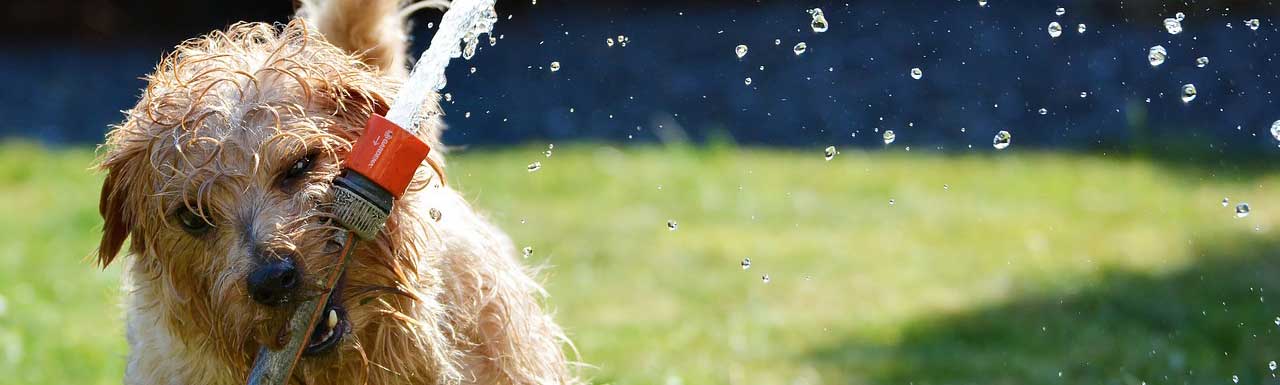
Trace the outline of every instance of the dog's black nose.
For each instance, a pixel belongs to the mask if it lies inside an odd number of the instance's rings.
[[[250,296],[255,301],[264,305],[273,306],[282,304],[289,301],[301,283],[301,274],[296,267],[293,258],[288,256],[281,256],[264,262],[249,274],[247,278],[247,285]]]

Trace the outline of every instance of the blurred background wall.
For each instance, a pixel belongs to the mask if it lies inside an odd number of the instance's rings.
[[[951,1],[592,1],[499,1],[498,44],[450,67],[447,142],[456,145],[506,144],[540,140],[588,139],[621,142],[720,138],[746,144],[801,146],[881,146],[880,130],[895,129],[899,145],[924,150],[967,151],[971,146],[987,148],[995,131],[1010,130],[1018,146],[1145,153],[1194,153],[1250,156],[1277,152],[1267,129],[1280,115],[1273,90],[1280,84],[1276,42],[1255,35],[1274,30],[1275,6],[1255,1],[1203,1],[1177,8],[1154,1],[992,1],[982,8],[973,0]],[[291,1],[11,0],[0,6],[0,137],[25,137],[53,144],[94,144],[138,97],[143,75],[176,43],[241,20],[284,22],[293,11]],[[415,16],[416,53],[424,49],[440,14],[424,10]],[[822,7],[831,26],[827,33],[812,32],[806,8]],[[1158,44],[1168,48],[1169,60],[1155,69],[1146,61],[1147,48]],[[1184,33],[1166,34],[1160,20],[1185,11]],[[1200,94],[1189,104],[1179,100],[1181,84],[1194,83]],[[1050,21],[1062,23],[1063,36],[1051,39],[1045,30]],[[1262,28],[1253,32],[1243,24],[1247,18],[1262,18]],[[737,44],[749,45],[749,53],[740,61],[733,53]],[[605,44],[620,34],[630,38],[627,46]],[[797,41],[809,46],[802,56],[791,53]],[[1212,60],[1205,69],[1194,66],[1200,55]],[[921,81],[908,76],[914,66],[924,71]],[[563,64],[558,73],[547,70],[553,60]],[[1063,16],[1053,15],[1057,5],[1067,9]]]

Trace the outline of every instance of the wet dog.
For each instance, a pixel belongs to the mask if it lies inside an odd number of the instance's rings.
[[[125,272],[128,355],[125,384],[243,384],[259,346],[278,346],[286,319],[300,300],[328,289],[316,281],[339,262],[338,229],[332,219],[331,182],[370,114],[385,114],[406,72],[405,4],[398,0],[304,0],[295,19],[286,25],[243,23],[180,44],[156,66],[139,101],[107,136],[98,166],[106,172],[99,208],[105,223],[98,255],[101,266],[110,265],[129,238]],[[481,217],[432,167],[422,167],[376,240],[359,243],[291,380],[306,384],[555,384],[576,382],[563,351],[572,347],[539,302],[546,294],[516,258],[515,247],[505,234]],[[429,161],[443,167],[440,109],[433,100],[418,133],[434,150]]]

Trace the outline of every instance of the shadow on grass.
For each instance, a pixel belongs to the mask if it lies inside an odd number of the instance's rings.
[[[1280,290],[1280,261],[1276,261],[1278,243],[1246,242],[1220,254],[1206,249],[1197,263],[1172,273],[1156,276],[1128,271],[1110,271],[1095,285],[1062,295],[1028,296],[995,306],[919,320],[907,326],[901,340],[889,345],[850,338],[810,352],[806,358],[824,372],[853,383],[906,384],[1192,384],[1231,384],[1232,375],[1238,375],[1240,384],[1280,383],[1268,368],[1268,362],[1280,359]]]

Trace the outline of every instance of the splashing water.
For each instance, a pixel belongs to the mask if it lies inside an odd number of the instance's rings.
[[[1050,23],[1047,28],[1048,33],[1050,37],[1055,38],[1059,37],[1062,33],[1062,28],[1059,23],[1055,21]]]
[[[816,33],[820,33],[828,31],[828,23],[824,16],[823,11],[819,8],[814,8],[807,11],[812,17],[811,25],[811,29]]]
[[[667,221],[667,227],[669,231],[674,231],[678,229],[678,223],[674,220],[672,219]]]
[[[1182,26],[1180,20],[1173,18],[1166,18],[1163,23],[1164,27],[1169,34],[1174,35],[1180,34],[1182,31]]]
[[[1248,203],[1242,202],[1235,207],[1235,214],[1236,218],[1242,218],[1247,217],[1250,213],[1250,207]]]
[[[1161,45],[1157,45],[1149,48],[1148,59],[1150,65],[1154,67],[1163,64],[1167,58],[1167,52],[1165,48]]]
[[[922,79],[923,75],[922,69],[918,68],[912,68],[910,71],[910,75],[912,78],[917,80]]]
[[[1270,128],[1270,132],[1273,137],[1277,140],[1280,141],[1280,120],[1276,120],[1271,126]]]
[[[1011,143],[1011,135],[1008,131],[1002,130],[994,136],[993,141],[993,147],[998,150],[1002,150],[1008,147]]]
[[[748,46],[743,44],[741,44],[735,47],[735,53],[737,57],[737,58],[742,59],[748,52]]]
[[[886,130],[883,134],[882,136],[884,144],[888,145],[889,144],[893,143],[896,139],[896,135],[893,130]]]
[[[803,54],[807,49],[807,44],[804,42],[800,42],[795,45],[794,44],[793,51],[796,56]]]
[[[454,0],[444,15],[428,49],[423,53],[404,84],[388,112],[387,119],[412,132],[416,132],[420,118],[419,113],[424,103],[433,94],[446,86],[445,69],[452,58],[463,57],[468,60],[474,55],[481,34],[490,34],[497,20],[497,14],[494,8],[494,0]]]
[[[1066,12],[1065,8],[1061,7],[1058,7],[1055,11],[1055,15],[1058,16],[1063,16]]]
[[[1196,87],[1192,84],[1187,84],[1182,87],[1182,92],[1181,99],[1184,103],[1188,103],[1194,100],[1197,95],[1197,91]]]
[[[824,156],[825,160],[829,161],[833,159],[837,153],[836,147],[832,146],[828,146],[824,151]]]
[[[750,258],[745,258],[741,261],[740,265],[743,271],[744,270],[748,270],[751,266],[751,262]]]
[[[1198,68],[1202,68],[1206,67],[1209,63],[1209,58],[1203,56],[1196,59],[1196,65]]]

